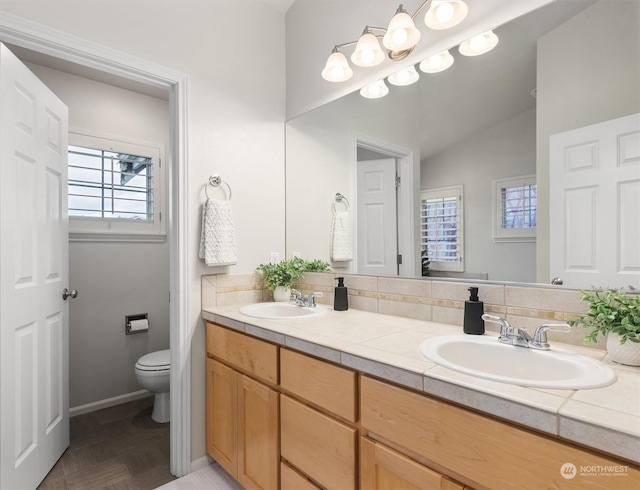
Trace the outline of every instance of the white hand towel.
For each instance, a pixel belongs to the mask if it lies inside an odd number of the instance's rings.
[[[340,211],[333,214],[331,234],[331,259],[334,261],[343,261],[347,262],[353,260],[352,247],[352,235],[350,213],[349,211]]]
[[[215,266],[232,265],[237,263],[237,253],[235,233],[231,205],[231,201],[225,200],[207,199],[203,205],[202,214],[202,224],[199,257],[205,261],[206,265],[211,266]]]

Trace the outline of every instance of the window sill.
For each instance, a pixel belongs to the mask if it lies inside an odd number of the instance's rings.
[[[129,242],[162,243],[166,242],[166,234],[146,234],[124,233],[91,233],[69,232],[69,242]]]
[[[496,242],[523,242],[521,243],[528,242],[534,243],[536,242],[536,238],[535,236],[531,237],[532,236],[526,237],[525,236],[521,237],[514,236],[512,237],[493,237],[493,241]]]

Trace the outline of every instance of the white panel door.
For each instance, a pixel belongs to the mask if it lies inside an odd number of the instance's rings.
[[[640,289],[640,113],[550,136],[550,277],[560,277],[567,286],[588,288],[593,287],[616,288],[632,286]]]
[[[397,252],[397,235],[396,164],[395,159],[383,159],[357,162],[357,272],[361,274],[384,275],[398,275]]]
[[[67,155],[67,107],[4,46],[0,45],[0,368],[0,489],[35,489],[69,445],[68,388],[68,307],[61,294],[68,281]]]

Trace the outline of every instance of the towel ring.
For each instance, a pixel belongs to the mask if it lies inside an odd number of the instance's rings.
[[[350,211],[350,205],[348,200],[345,196],[340,193],[336,193],[335,197],[335,201],[333,204],[333,209],[334,213],[337,212],[336,207],[336,203],[342,203],[346,207],[346,211]]]
[[[209,177],[207,184],[205,184],[205,194],[208,200],[209,196],[207,190],[209,186],[216,187],[220,186],[221,182],[225,184],[228,190],[228,200],[231,200],[232,195],[232,191],[228,183],[223,180],[220,176],[216,174]]]

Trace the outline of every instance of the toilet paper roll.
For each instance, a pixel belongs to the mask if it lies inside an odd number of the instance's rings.
[[[148,330],[149,326],[148,319],[142,319],[138,320],[131,320],[129,324],[130,326],[130,331],[132,332],[139,331]]]

